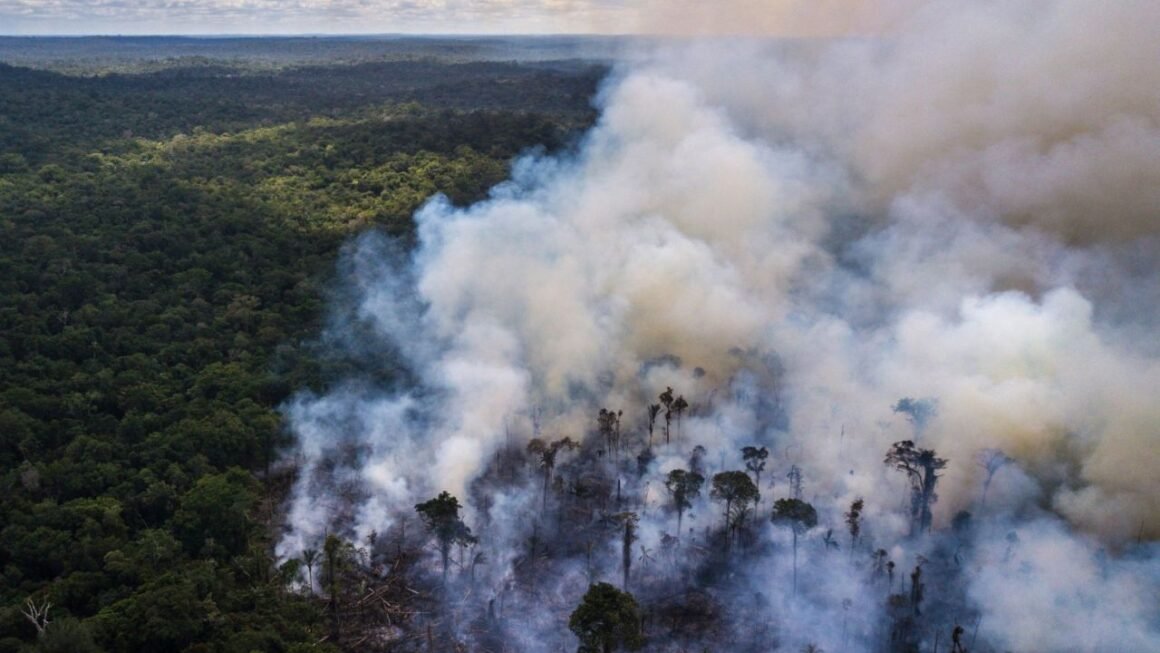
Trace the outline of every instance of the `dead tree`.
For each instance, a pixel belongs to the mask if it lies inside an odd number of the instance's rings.
[[[598,429],[605,441],[607,447],[612,456],[613,460],[618,460],[620,445],[620,421],[623,411],[615,411],[601,408],[597,417]]]
[[[546,506],[547,494],[556,462],[557,455],[561,449],[571,450],[577,448],[580,444],[566,437],[549,443],[537,438],[532,439],[527,446],[528,453],[538,456],[538,462],[543,474],[542,501],[542,512],[546,512]]]
[[[904,414],[911,423],[914,433],[914,439],[918,440],[924,432],[927,425],[937,414],[938,403],[936,398],[924,398],[916,399],[909,397],[903,397],[891,408],[894,412]]]
[[[978,452],[976,459],[977,464],[982,467],[985,473],[980,504],[981,506],[985,505],[988,490],[994,476],[1001,468],[1009,463],[1013,462],[1013,459],[997,448],[987,448]]]
[[[623,578],[622,589],[627,592],[630,578],[630,574],[632,559],[632,545],[637,539],[636,532],[636,528],[639,522],[639,518],[637,514],[633,512],[625,512],[616,514],[615,519],[623,524],[622,549],[622,568]]]
[[[844,514],[845,519],[851,539],[851,558],[853,555],[853,551],[860,533],[861,527],[861,514],[864,507],[864,500],[860,497],[851,503],[849,511]]]
[[[25,607],[21,612],[34,626],[37,630],[38,636],[43,635],[47,626],[51,621],[48,614],[52,604],[45,599],[38,605],[34,602],[32,598],[27,598],[25,602]]]
[[[802,490],[802,475],[801,470],[796,464],[792,465],[787,475],[790,485],[792,499],[801,500]]]
[[[670,387],[666,387],[666,390],[662,393],[658,397],[665,410],[665,429],[664,427],[666,445],[670,443],[670,431],[674,400],[673,389]]]
[[[683,396],[679,396],[672,402],[672,412],[676,414],[678,433],[678,440],[680,440],[681,430],[681,417],[684,412],[690,406]]]
[[[654,429],[657,417],[659,414],[661,406],[658,404],[650,404],[648,407],[648,433],[649,431],[648,447],[650,450],[653,442]]]

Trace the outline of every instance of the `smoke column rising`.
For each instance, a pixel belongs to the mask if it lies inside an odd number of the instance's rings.
[[[911,424],[890,408],[902,397],[935,397],[938,413],[920,433],[920,443],[950,460],[934,507],[936,530],[963,508],[993,516],[992,526],[978,533],[969,595],[981,612],[984,637],[1014,649],[1096,650],[1114,640],[1133,651],[1160,648],[1156,609],[1160,570],[1148,544],[1160,537],[1160,405],[1155,400],[1160,381],[1160,45],[1160,4],[1143,0],[917,3],[882,36],[799,42],[708,40],[655,49],[618,68],[597,100],[602,118],[571,155],[523,158],[487,201],[462,209],[436,197],[416,215],[420,245],[406,258],[370,235],[355,243],[345,262],[364,349],[390,349],[414,375],[414,386],[388,393],[352,383],[319,396],[301,395],[286,408],[304,461],[280,552],[290,556],[318,539],[340,515],[358,537],[388,528],[396,516],[443,489],[464,498],[505,443],[530,439],[534,411],[551,438],[591,432],[597,407],[624,408],[626,430],[641,430],[645,406],[669,385],[693,402],[680,449],[658,449],[647,506],[660,507],[660,475],[682,465],[693,444],[703,444],[719,469],[741,469],[739,447],[769,442],[783,468],[793,461],[807,472],[810,498],[833,524],[858,495],[883,541],[905,534],[902,479],[880,462],[890,443],[915,436]],[[537,499],[534,484],[468,513],[491,524],[495,560],[510,560]],[[984,507],[976,453],[998,448],[1016,461],[996,474]],[[1114,602],[1077,632],[1056,626],[1109,596]],[[749,581],[765,588],[785,579],[784,560],[772,560]],[[657,510],[642,521],[641,536],[656,542],[670,521]],[[803,624],[833,622],[838,589]],[[1095,569],[1098,546],[1136,551]],[[835,572],[819,584],[860,594]],[[707,503],[690,525],[709,526],[717,515]],[[352,339],[352,323],[335,323],[336,339]],[[754,395],[776,398],[777,410],[763,410]],[[341,487],[361,488],[354,503],[339,497]],[[366,452],[336,464],[345,445]],[[1004,537],[1014,529],[1023,534],[1016,552]],[[504,564],[488,571],[500,583]]]

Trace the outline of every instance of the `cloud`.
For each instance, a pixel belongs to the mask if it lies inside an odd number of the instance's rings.
[[[886,33],[894,29],[898,23],[922,4],[924,0],[720,0],[709,3],[693,0],[646,0],[637,4],[640,32],[704,37],[709,36],[768,36],[806,38],[856,36]]]
[[[65,33],[301,33],[339,32],[352,33],[528,33],[617,31],[628,11],[622,3],[609,0],[176,0],[147,0],[132,3],[121,0],[0,0],[0,18],[14,30]]]

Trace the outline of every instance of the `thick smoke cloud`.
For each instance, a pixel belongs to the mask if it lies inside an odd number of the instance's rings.
[[[970,587],[971,599],[988,608],[978,626],[983,636],[1009,650],[1092,651],[1108,649],[1138,651],[1152,650],[1158,641],[1154,607],[1160,585],[1154,548],[1124,559],[1111,559],[1091,544],[1068,533],[1057,522],[1036,520],[1010,532],[1015,537],[998,537],[999,533],[992,533],[976,553],[977,577]]]
[[[924,0],[719,0],[711,4],[688,0],[642,0],[638,9],[643,32],[699,37],[742,36],[819,38],[874,34],[888,31],[922,4]]]
[[[911,438],[949,460],[934,509],[935,529],[945,529],[960,509],[993,519],[973,536],[969,598],[981,616],[980,633],[1000,647],[1092,651],[1122,636],[1128,651],[1156,648],[1156,560],[1146,551],[1097,569],[1096,542],[1116,553],[1160,537],[1160,406],[1154,399],[1160,384],[1160,77],[1159,4],[1127,0],[1113,5],[1057,0],[1045,2],[924,3],[880,37],[807,42],[692,43],[651,52],[616,72],[597,101],[603,116],[573,154],[522,159],[488,201],[462,209],[436,197],[417,214],[420,247],[404,263],[370,235],[347,256],[356,316],[332,329],[395,352],[415,377],[413,388],[390,392],[350,384],[320,396],[301,396],[286,410],[299,437],[302,468],[281,553],[292,555],[342,517],[359,536],[389,528],[396,516],[442,489],[466,498],[502,448],[522,445],[536,432],[550,438],[590,434],[598,407],[624,408],[626,430],[642,433],[645,407],[670,385],[693,403],[676,446],[661,449],[638,490],[644,500],[641,537],[653,547],[673,525],[662,509],[661,474],[685,464],[693,444],[706,446],[710,472],[740,468],[739,447],[764,442],[774,451],[766,497],[785,497],[784,475],[791,463],[802,467],[808,496],[831,525],[855,497],[865,497],[874,538],[890,543],[906,533],[904,478],[881,463],[890,443]],[[534,478],[523,492],[509,488],[468,511],[490,527],[492,581],[501,585],[539,495]],[[822,566],[811,606],[797,642],[845,615],[841,601],[876,602],[839,567]],[[1113,598],[1082,632],[1025,623],[1059,623],[1101,597]],[[926,424],[911,423],[891,407],[902,397],[930,398],[937,409]],[[995,472],[985,503],[978,453],[999,448],[1014,461]],[[753,589],[786,585],[784,559],[754,570]],[[695,532],[719,523],[718,507],[703,500],[686,519]],[[880,634],[863,624],[849,636],[867,649]],[[761,605],[772,614],[793,608],[772,597]],[[1006,533],[1023,533],[1016,555]],[[904,544],[892,557],[915,556]]]

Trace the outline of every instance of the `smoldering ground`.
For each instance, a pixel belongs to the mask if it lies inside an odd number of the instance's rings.
[[[614,72],[598,99],[601,120],[572,153],[521,159],[487,201],[465,208],[436,197],[416,215],[420,244],[405,255],[370,233],[352,246],[345,262],[350,302],[331,337],[361,357],[389,354],[411,382],[402,389],[350,382],[320,395],[301,395],[287,407],[302,464],[280,553],[290,557],[336,528],[357,538],[388,531],[418,503],[445,489],[462,500],[488,560],[476,580],[504,602],[508,635],[523,651],[575,646],[562,622],[592,579],[618,579],[620,535],[601,518],[631,510],[640,518],[633,550],[639,591],[664,612],[663,588],[706,592],[701,605],[728,628],[742,629],[746,619],[773,625],[767,634],[722,639],[741,649],[882,650],[900,623],[871,554],[880,548],[896,563],[898,588],[917,565],[927,570],[928,612],[908,636],[928,648],[956,622],[973,624],[972,643],[996,650],[1160,649],[1160,569],[1152,544],[1160,534],[1160,406],[1153,400],[1160,385],[1160,78],[1159,5],[1141,0],[1106,4],[1055,0],[1045,2],[913,3],[883,34],[802,42],[708,39],[654,49]],[[757,514],[731,558],[720,555],[721,506],[702,496],[688,512],[680,559],[663,560],[664,535],[677,535],[662,479],[700,445],[706,473],[742,469],[741,446],[769,447]],[[910,538],[905,476],[881,463],[890,444],[907,438],[947,459],[929,538]],[[789,468],[802,469],[804,497],[818,508],[819,524],[799,542],[799,592],[791,592],[787,531],[767,522],[773,499],[790,495]],[[646,409],[669,386],[692,404],[666,444],[654,429],[651,460],[636,461],[648,438]],[[566,436],[590,444],[562,455],[544,491],[535,461],[502,467],[532,437],[553,440]],[[567,513],[567,495],[591,469],[600,469],[607,498],[600,510]],[[822,539],[844,534],[843,513],[858,496],[866,501],[862,539],[836,553]],[[617,455],[594,441],[599,408],[620,410],[625,451]],[[532,538],[552,560],[534,594],[517,581]],[[929,399],[936,408],[924,425],[893,409],[901,398]],[[654,645],[678,647],[713,637],[711,631],[668,635],[654,623]],[[1011,461],[991,473],[977,461],[982,450],[1001,450]]]

